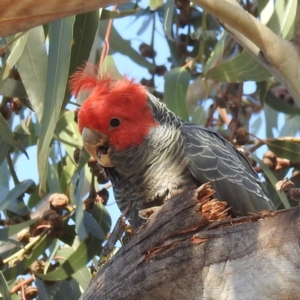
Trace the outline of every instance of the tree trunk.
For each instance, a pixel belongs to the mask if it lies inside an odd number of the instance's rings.
[[[300,208],[293,209],[276,212],[264,212],[246,217],[228,220],[223,203],[207,199],[212,193],[210,186],[206,184],[196,191],[191,191],[177,196],[170,200],[151,216],[149,222],[124,246],[117,253],[99,272],[80,299],[137,299],[141,300],[152,299],[214,299],[218,300],[227,299],[241,300],[252,299],[300,299],[299,214]],[[224,221],[212,222],[220,219]]]

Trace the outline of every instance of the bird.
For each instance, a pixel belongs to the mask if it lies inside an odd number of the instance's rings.
[[[91,156],[98,161],[106,175],[111,181],[116,202],[120,210],[135,229],[144,223],[138,212],[145,209],[162,205],[168,200],[178,194],[196,188],[205,183],[210,182],[212,187],[216,192],[215,197],[219,200],[226,201],[231,209],[231,213],[235,216],[243,216],[249,213],[265,210],[273,210],[274,206],[261,180],[244,155],[218,133],[200,125],[190,123],[183,120],[167,108],[165,104],[148,92],[145,87],[126,76],[121,79],[115,79],[109,73],[99,76],[95,68],[81,68],[72,75],[69,83],[72,94],[77,97],[80,91],[87,90],[91,93],[83,103],[78,113],[78,125],[82,138],[84,146]]]

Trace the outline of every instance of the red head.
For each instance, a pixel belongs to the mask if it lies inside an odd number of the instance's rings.
[[[107,136],[110,144],[117,150],[121,151],[133,146],[137,146],[141,144],[144,138],[149,132],[150,128],[157,125],[151,110],[147,104],[147,95],[144,87],[124,77],[120,82],[113,79],[108,75],[99,78],[96,73],[96,67],[91,72],[91,68],[86,68],[87,70],[82,69],[73,74],[70,81],[71,91],[75,98],[81,90],[92,90],[91,94],[81,107],[78,116],[78,123],[80,132],[85,128],[96,130]]]

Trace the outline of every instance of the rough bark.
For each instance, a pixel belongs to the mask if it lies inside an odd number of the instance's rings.
[[[104,267],[91,282],[81,299],[137,299],[141,300],[150,299],[214,299],[218,300],[227,299],[241,300],[254,299],[300,299],[299,218],[300,208],[275,212],[267,212],[243,218],[211,222],[219,218],[221,209],[203,198],[203,189],[202,196],[197,198],[197,192],[191,191],[175,197],[169,201],[150,217],[149,221]],[[227,218],[223,212],[221,219]]]

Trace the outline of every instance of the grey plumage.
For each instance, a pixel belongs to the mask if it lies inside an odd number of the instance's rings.
[[[216,192],[216,199],[227,201],[235,215],[244,215],[251,212],[274,208],[257,174],[250,165],[246,158],[229,143],[217,133],[201,126],[184,122],[168,109],[153,96],[148,94],[148,104],[160,126],[151,128],[150,132],[140,147],[132,147],[119,153],[112,148],[111,159],[115,168],[104,168],[113,185],[116,202],[122,212],[127,211],[126,215],[134,226],[140,225],[142,221],[138,215],[139,210],[163,204],[163,202],[178,193],[195,188],[206,182],[210,181]]]

